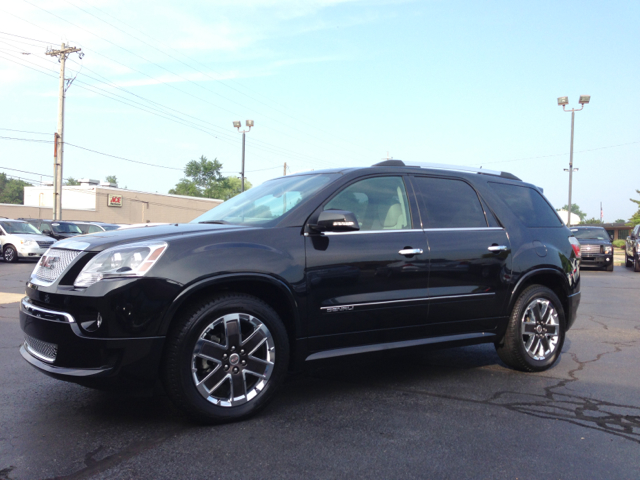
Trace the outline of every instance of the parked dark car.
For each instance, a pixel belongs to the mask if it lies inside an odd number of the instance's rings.
[[[54,377],[97,388],[151,386],[160,379],[169,397],[185,412],[200,422],[218,422],[247,417],[265,407],[288,371],[296,371],[309,362],[333,357],[343,359],[347,368],[352,354],[418,346],[437,348],[493,342],[502,361],[518,370],[533,372],[549,369],[558,359],[567,330],[573,325],[580,300],[580,245],[538,188],[507,173],[480,170],[471,172],[410,166],[394,159],[368,168],[339,169],[292,175],[271,180],[225,202],[189,223],[122,230],[64,240],[54,245],[41,259],[27,284],[19,318],[26,338],[20,353],[31,365]]]
[[[100,222],[94,222],[74,221],[73,223],[81,230],[82,234],[100,233],[106,231],[116,230],[120,228],[120,225]]]
[[[625,264],[627,267],[632,266],[635,272],[640,272],[640,225],[636,225],[629,236],[627,238],[625,244]]]
[[[581,245],[581,260],[580,262],[582,266],[591,266],[601,268],[611,272],[614,270],[614,261],[613,246],[611,242],[610,236],[603,227],[593,226],[578,226],[576,227],[571,227],[571,231]]]
[[[32,224],[43,234],[51,237],[57,240],[60,240],[83,234],[82,230],[73,222],[65,221],[47,220],[39,219],[21,218],[24,220]]]

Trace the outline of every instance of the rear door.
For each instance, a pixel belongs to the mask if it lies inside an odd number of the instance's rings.
[[[434,330],[441,334],[454,334],[495,328],[498,319],[502,314],[508,291],[508,276],[511,260],[511,250],[507,232],[498,223],[471,184],[459,178],[428,176],[416,176],[412,178],[419,202],[424,231],[429,245],[430,274],[428,292],[430,304],[429,322],[432,326],[441,325]]]

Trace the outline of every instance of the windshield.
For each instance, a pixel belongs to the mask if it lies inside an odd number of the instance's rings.
[[[74,224],[70,223],[52,223],[52,228],[55,233],[66,233],[81,234],[82,232],[78,226]]]
[[[574,236],[578,239],[591,239],[604,240],[608,241],[611,239],[605,229],[598,227],[593,228],[577,229],[571,229]]]
[[[4,221],[0,223],[3,228],[8,234],[35,234],[40,235],[40,232],[32,225],[26,222],[8,222]]]
[[[279,218],[298,204],[312,195],[326,185],[338,178],[338,174],[318,174],[312,175],[287,176],[268,181],[241,194],[232,198],[193,220],[189,223],[227,223],[247,225],[260,225]]]

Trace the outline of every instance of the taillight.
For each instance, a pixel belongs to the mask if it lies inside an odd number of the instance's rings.
[[[576,238],[572,236],[573,237],[569,237],[569,241],[577,258],[581,258],[581,247],[579,242]]]

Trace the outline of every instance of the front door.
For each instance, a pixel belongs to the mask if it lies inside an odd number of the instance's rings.
[[[495,329],[498,318],[502,315],[508,292],[508,271],[511,262],[510,243],[506,232],[483,204],[474,188],[463,180],[441,177],[415,176],[413,180],[421,208],[421,213],[425,234],[430,247],[430,275],[428,292],[430,301],[429,322],[435,334],[453,334]]]
[[[360,180],[344,188],[321,208],[348,210],[355,214],[360,226],[359,231],[306,236],[307,277],[309,297],[309,346],[312,351],[374,343],[382,343],[415,336],[414,329],[426,324],[428,311],[427,291],[428,283],[428,248],[422,230],[413,224],[411,203],[402,176],[379,176]]]

